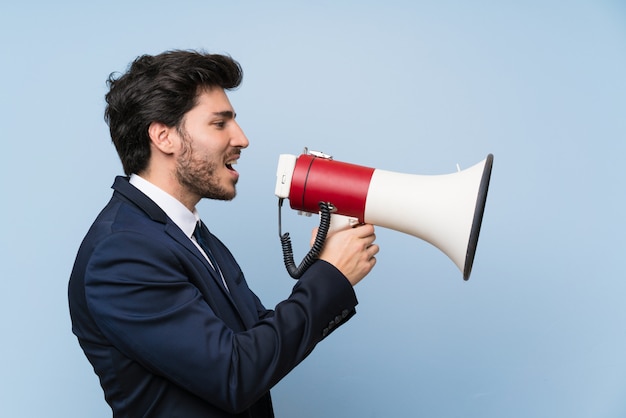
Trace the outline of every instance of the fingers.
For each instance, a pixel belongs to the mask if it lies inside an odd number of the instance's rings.
[[[367,260],[370,264],[370,270],[375,265],[377,260],[375,256],[378,254],[380,249],[378,245],[373,243],[373,239],[372,242],[369,243],[366,248],[365,255],[366,253]],[[375,239],[375,234],[371,236]]]
[[[376,263],[376,256],[380,249],[378,245],[374,243],[376,238],[374,226],[370,224],[364,224],[357,227],[358,231],[358,236],[361,240],[364,247],[363,256],[367,265],[367,273],[371,270]]]
[[[354,227],[353,230],[356,231],[358,237],[364,238],[370,236],[375,235],[375,229],[373,225],[369,224],[361,224]]]
[[[376,238],[374,226],[369,224],[364,224],[354,228],[357,233],[357,237],[362,240],[365,249],[367,253],[372,257],[378,253],[379,249],[378,245],[374,244]]]
[[[376,237],[373,225],[365,224],[352,228],[337,232],[328,237],[322,252],[320,258],[332,264],[336,267],[347,277],[351,284],[355,285],[357,283],[368,274],[376,263],[376,255],[379,251],[379,246],[374,243]]]

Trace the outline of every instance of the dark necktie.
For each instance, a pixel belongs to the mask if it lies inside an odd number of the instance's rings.
[[[209,260],[215,273],[217,273],[220,277],[219,269],[218,265],[211,251],[209,246],[209,242],[210,238],[208,229],[202,225],[202,221],[198,221],[194,230],[193,235],[198,243],[205,253]]]

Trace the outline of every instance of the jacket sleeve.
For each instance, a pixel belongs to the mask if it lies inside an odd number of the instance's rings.
[[[157,375],[162,376],[222,409],[235,413],[243,410],[264,394],[307,356],[318,343],[354,314],[357,301],[351,285],[335,267],[323,261],[317,261],[295,285],[290,296],[275,307],[273,314],[265,315],[250,330],[235,332],[226,326],[211,308],[199,290],[189,280],[190,270],[179,252],[172,246],[134,232],[118,232],[110,235],[96,247],[87,266],[85,278],[85,294],[89,310],[105,337],[123,354]]]

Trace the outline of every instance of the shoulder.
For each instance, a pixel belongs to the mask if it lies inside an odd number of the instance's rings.
[[[181,244],[189,240],[172,221],[167,218],[156,220],[150,216],[140,207],[124,198],[114,194],[110,201],[100,213],[88,231],[79,249],[79,257],[85,264],[113,267],[114,263],[119,265],[132,260],[139,262],[148,258],[158,264],[165,262],[175,262],[176,254],[183,251]]]

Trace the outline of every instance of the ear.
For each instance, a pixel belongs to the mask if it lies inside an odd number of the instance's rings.
[[[148,128],[148,132],[152,145],[161,151],[166,154],[172,154],[177,146],[177,139],[178,137],[175,132],[175,128],[170,127],[160,122],[152,122]]]

